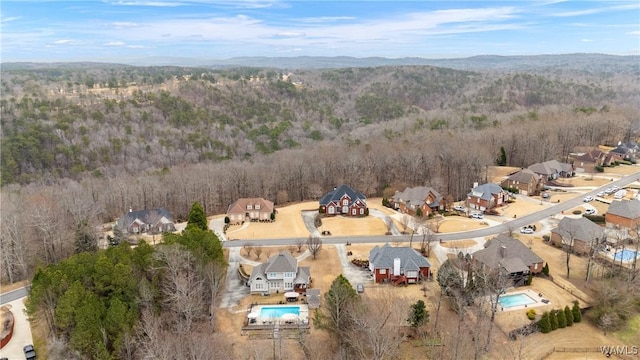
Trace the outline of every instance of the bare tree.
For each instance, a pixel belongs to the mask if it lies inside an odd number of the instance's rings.
[[[303,245],[304,247],[305,242],[303,238],[296,238],[295,241],[295,246],[297,250],[297,251],[299,254],[302,250]]]
[[[253,252],[255,247],[253,243],[251,242],[247,242],[243,247],[244,251],[245,250],[247,258],[248,256],[249,258],[252,252]]]
[[[0,272],[2,281],[7,281],[11,283],[22,280],[28,275],[28,266],[27,257],[29,253],[24,232],[24,225],[22,220],[23,214],[18,204],[3,196],[2,205],[2,220],[0,223]]]
[[[256,254],[256,258],[259,260],[263,251],[263,250],[262,246],[257,246],[256,248],[255,246],[254,253]]]
[[[209,289],[208,294],[210,321],[210,328],[213,332],[215,328],[216,315],[218,304],[218,298],[224,286],[224,279],[226,274],[226,270],[224,266],[217,262],[213,262],[206,264],[203,270],[205,280],[206,278],[205,287]]]
[[[321,251],[322,247],[322,241],[319,237],[315,236],[309,236],[308,240],[307,241],[307,247],[309,251],[312,255],[315,261],[317,254]]]
[[[595,258],[601,251],[605,249],[607,240],[605,235],[601,238],[596,237],[592,240],[589,246],[590,247],[588,256],[588,260],[586,270],[585,282],[588,283],[591,277],[592,269],[595,264]]]

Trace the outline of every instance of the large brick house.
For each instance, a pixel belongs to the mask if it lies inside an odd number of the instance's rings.
[[[403,284],[416,283],[421,279],[428,279],[430,272],[430,265],[429,261],[413,248],[407,247],[391,247],[388,243],[381,247],[376,246],[369,252],[369,269],[373,274],[375,283],[384,283],[388,282],[394,284],[405,283]]]
[[[254,267],[251,275],[247,283],[250,287],[251,294],[268,294],[280,292],[297,291],[295,292],[305,293],[311,282],[310,267],[299,267],[296,259],[287,252],[282,252],[272,256],[264,263]]]
[[[342,185],[335,188],[330,192],[324,195],[319,201],[319,212],[324,214],[331,215],[364,216],[368,214],[366,198],[363,194],[353,189],[346,185]]]
[[[544,183],[542,177],[534,172],[528,169],[523,169],[509,176],[504,180],[502,181],[500,185],[505,188],[517,188],[520,194],[524,195],[533,196],[539,194],[544,187]]]
[[[472,209],[483,211],[495,208],[506,204],[509,198],[509,193],[496,184],[490,183],[479,185],[476,182],[473,189],[467,195],[467,206]]]
[[[445,198],[432,188],[421,186],[419,187],[406,188],[403,192],[398,192],[391,198],[391,206],[403,213],[417,214],[419,208],[423,216],[427,216],[445,208]]]
[[[528,278],[529,273],[536,274],[542,272],[544,264],[544,260],[542,259],[520,241],[504,234],[500,234],[494,238],[489,240],[485,243],[484,248],[473,253],[472,258],[477,268],[487,271],[500,271],[513,281],[514,286],[520,286],[525,285]]]
[[[620,232],[624,236],[629,236],[628,232],[631,230],[638,231],[640,228],[640,200],[624,200],[620,201],[612,201],[605,215],[606,227]]]
[[[585,255],[590,254],[592,247],[598,244],[604,244],[606,241],[606,235],[603,227],[599,226],[588,219],[583,217],[575,218],[565,217],[560,220],[557,227],[551,230],[550,240],[554,245],[562,247],[572,246],[574,252]]]
[[[271,217],[274,210],[274,203],[268,200],[261,198],[242,198],[237,200],[229,206],[226,215],[229,219],[231,224],[240,224],[246,221],[271,221]]]

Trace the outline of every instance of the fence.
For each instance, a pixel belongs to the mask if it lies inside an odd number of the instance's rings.
[[[545,359],[555,352],[581,353],[596,353],[603,354],[603,351],[601,347],[554,347],[540,358]],[[609,355],[617,358],[622,359],[620,355],[613,353]]]

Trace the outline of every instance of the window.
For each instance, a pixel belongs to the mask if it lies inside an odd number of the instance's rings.
[[[534,264],[534,270],[537,270],[538,267],[538,263]]]
[[[251,204],[249,204],[246,206],[247,210],[252,210],[253,208]]]
[[[263,288],[263,284],[261,283],[255,283],[255,289],[258,289],[259,290]]]
[[[379,269],[379,274],[384,275],[386,274],[386,269]]]
[[[364,210],[362,207],[360,210],[360,215],[363,215],[364,214]]]
[[[352,209],[352,215],[356,215],[356,209]]]
[[[253,207],[257,210],[260,210],[260,206],[261,205],[257,204]]]
[[[330,214],[334,214],[335,212],[335,210],[333,206],[329,206],[328,209],[328,213]]]
[[[343,205],[348,205],[348,200],[346,199],[343,200]]]
[[[286,290],[287,289],[291,289],[293,288],[293,284],[289,282],[288,282],[284,284]]]

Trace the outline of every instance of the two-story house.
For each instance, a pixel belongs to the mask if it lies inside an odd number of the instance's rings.
[[[500,185],[505,188],[517,188],[519,193],[526,196],[531,196],[538,195],[544,187],[543,181],[541,176],[528,169],[523,169],[509,176],[504,180],[502,181]]]
[[[226,215],[229,219],[231,224],[240,224],[246,221],[271,221],[274,210],[274,203],[268,200],[261,198],[242,198],[237,200],[229,206]]]
[[[319,200],[319,212],[324,214],[331,215],[365,216],[368,212],[367,210],[366,197],[361,193],[352,189],[346,185],[341,185],[325,195]]]
[[[282,252],[272,256],[264,263],[254,267],[251,275],[247,283],[252,294],[269,294],[273,293],[295,291],[301,293],[305,293],[311,282],[310,267],[299,267],[296,259],[287,252]]]
[[[419,186],[421,187],[407,187],[404,191],[398,192],[390,199],[392,203],[391,206],[403,213],[417,214],[419,208],[423,216],[427,216],[445,208],[445,200],[442,195],[430,187]]]
[[[483,211],[491,209],[505,205],[509,199],[509,193],[496,184],[492,183],[488,183],[480,185],[478,183],[474,183],[474,187],[472,188],[471,192],[467,194],[467,207],[478,210]]]

